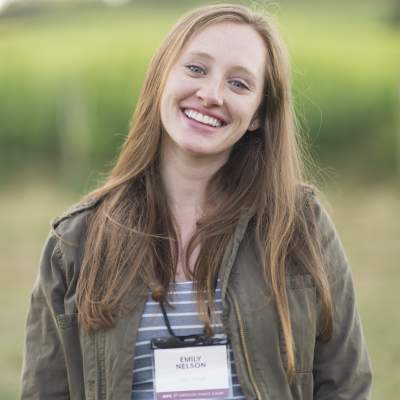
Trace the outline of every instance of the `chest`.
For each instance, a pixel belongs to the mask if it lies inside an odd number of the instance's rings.
[[[235,361],[236,374],[246,398],[252,398],[254,383],[262,390],[272,385],[280,390],[286,390],[287,384],[284,367],[286,363],[286,353],[280,324],[270,290],[265,284],[262,273],[254,255],[240,248],[235,255],[226,265],[226,269],[221,271],[221,282],[216,303],[220,325],[216,327],[225,331],[229,336]],[[141,373],[149,373],[149,366],[145,362],[147,356],[146,351],[152,331],[157,328],[159,335],[168,334],[158,303],[152,304],[148,297],[142,297],[131,312],[119,319],[115,328],[92,335],[82,334],[81,341],[85,384],[85,388],[92,387],[99,392],[99,399],[129,399],[132,391],[132,384],[134,377],[134,369]],[[314,285],[308,274],[288,277],[288,296],[295,347],[302,350],[296,354],[299,372],[308,373],[312,370],[317,315],[316,294]],[[173,324],[183,324],[176,327],[179,334],[199,333],[203,326],[197,315],[193,300],[186,298],[190,293],[176,294],[171,301],[173,308],[166,310]],[[146,380],[145,376],[138,375],[138,379]]]
[[[159,303],[154,301],[149,294],[146,302],[138,331],[134,354],[133,385],[132,392],[133,398],[148,399],[153,398],[154,384],[153,354],[150,348],[150,340],[157,337],[167,337],[170,335],[166,326],[166,322]],[[197,335],[203,333],[204,325],[200,318],[197,310],[195,293],[192,282],[181,282],[170,287],[169,298],[170,304],[164,306],[167,316],[168,321],[175,335],[181,336],[190,335]],[[215,296],[215,309],[212,327],[215,334],[223,333],[223,326],[221,321],[222,309],[221,288],[217,285]],[[232,347],[228,344],[229,360],[229,378],[232,383],[233,394],[235,398],[244,398],[240,390],[240,386],[235,369]]]

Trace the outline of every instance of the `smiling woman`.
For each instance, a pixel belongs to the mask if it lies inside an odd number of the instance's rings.
[[[212,156],[220,160],[221,165],[226,161],[233,145],[247,132],[254,131],[257,125],[256,113],[261,101],[263,92],[266,57],[266,46],[260,35],[251,26],[230,22],[224,22],[207,27],[197,34],[183,49],[177,62],[172,68],[168,76],[161,100],[161,119],[166,132],[164,147],[171,151],[175,148],[195,155]]]
[[[285,49],[270,19],[241,5],[204,6],[185,15],[170,32],[151,62],[125,144],[106,182],[54,221],[41,258],[39,276],[34,287],[27,324],[25,360],[22,381],[22,399],[233,399],[367,399],[370,391],[371,370],[356,306],[352,278],[342,246],[331,220],[319,202],[314,189],[303,180],[293,113],[289,70]]]

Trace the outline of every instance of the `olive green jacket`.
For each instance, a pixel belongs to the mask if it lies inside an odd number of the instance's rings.
[[[296,378],[294,384],[289,385],[285,374],[286,356],[285,347],[276,309],[271,298],[271,292],[265,285],[260,266],[256,258],[246,221],[239,223],[227,249],[220,273],[223,307],[223,325],[232,345],[240,385],[246,399],[279,400],[363,400],[369,398],[371,383],[371,368],[356,306],[353,283],[347,261],[337,234],[331,221],[315,197],[311,195],[321,242],[333,300],[333,335],[330,341],[324,343],[316,338],[322,318],[315,286],[310,275],[298,271],[287,275],[288,298],[296,351]],[[81,264],[87,217],[97,202],[91,202],[74,207],[53,222],[54,233],[50,234],[42,254],[38,278],[33,289],[26,328],[26,343],[22,376],[22,400],[74,399],[101,400],[130,400],[131,396],[134,351],[137,332],[146,299],[147,289],[134,300],[136,305],[131,313],[118,319],[115,328],[87,334],[78,326],[75,292]]]

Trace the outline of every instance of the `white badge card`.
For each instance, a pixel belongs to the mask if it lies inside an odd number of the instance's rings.
[[[157,349],[154,350],[154,378],[155,400],[168,400],[177,399],[181,400],[198,399],[223,399],[232,396],[232,388],[230,380],[230,371],[229,352],[226,345],[215,345],[211,346],[201,346],[177,348]]]

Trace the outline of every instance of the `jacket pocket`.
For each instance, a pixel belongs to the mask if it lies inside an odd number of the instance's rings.
[[[71,328],[69,327],[77,326],[78,322],[78,316],[77,312],[72,314],[60,314],[56,316],[56,319],[57,325],[61,330]]]
[[[80,333],[78,325],[78,316],[77,312],[72,314],[60,314],[56,316],[57,324],[63,348],[68,378],[69,390],[71,399],[76,399],[83,400],[86,398],[90,398],[89,394],[85,394],[84,375],[83,371],[82,354],[80,340]]]
[[[289,275],[286,280],[287,286],[288,301],[294,342],[295,346],[295,368],[298,373],[307,373],[313,371],[313,365],[317,317],[316,302],[316,287],[310,274],[299,274],[295,275]],[[282,329],[280,325],[279,329],[280,337],[279,343],[283,362],[286,367],[287,363],[287,352]]]
[[[307,273],[303,274],[291,274],[287,275],[286,280],[287,287],[290,291],[291,288],[292,290],[295,289],[314,288],[315,284],[311,274]]]

